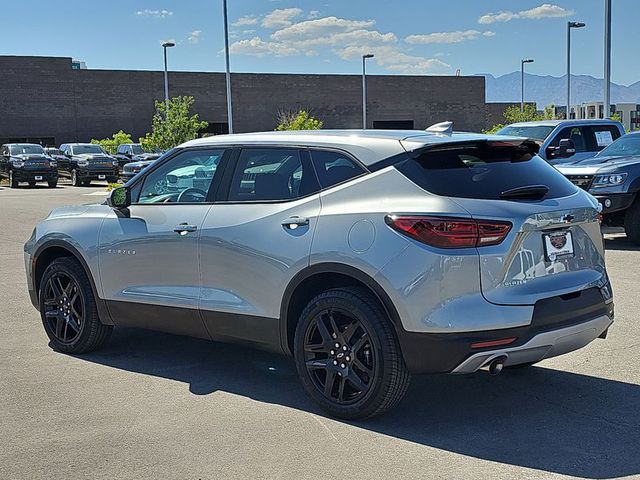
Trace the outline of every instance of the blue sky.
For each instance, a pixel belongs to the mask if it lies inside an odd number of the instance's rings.
[[[373,52],[377,56],[369,63],[368,71],[377,74],[453,74],[459,68],[463,74],[489,73],[499,75],[519,69],[520,58],[527,57],[536,59],[527,72],[559,76],[565,72],[565,26],[567,20],[585,21],[588,27],[574,32],[573,73],[602,77],[604,0],[411,0],[407,1],[351,0],[228,0],[231,34],[232,72],[359,73],[362,52]],[[224,68],[221,0],[23,0],[5,2],[2,8],[3,26],[0,32],[0,55],[70,56],[86,61],[89,68],[142,69],[162,69],[161,39],[173,39],[179,44],[170,51],[170,68],[175,70],[220,71]],[[640,57],[637,46],[637,30],[640,18],[640,0],[614,0],[612,77],[615,82],[629,84],[640,80]]]

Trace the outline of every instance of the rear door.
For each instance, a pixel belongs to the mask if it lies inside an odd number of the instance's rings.
[[[268,147],[238,149],[236,155],[235,168],[226,168],[221,195],[204,220],[199,253],[202,273],[200,308],[204,320],[211,335],[215,338],[238,338],[267,347],[279,348],[279,322],[281,302],[286,287],[293,276],[308,265],[311,244],[320,211],[320,203],[318,182],[307,152],[294,148]]]
[[[554,168],[537,156],[532,156],[502,142],[493,144],[484,142],[429,152],[418,157],[415,162],[421,168],[404,169],[407,175],[428,191],[448,197],[464,208],[476,219],[502,220],[512,222],[512,229],[500,245],[476,247],[480,257],[481,288],[484,296],[489,302],[508,305],[533,305],[537,300],[584,289],[601,281],[605,273],[603,246],[595,200],[575,187]],[[526,186],[535,187],[530,192],[514,190]],[[549,189],[545,194],[539,186]]]

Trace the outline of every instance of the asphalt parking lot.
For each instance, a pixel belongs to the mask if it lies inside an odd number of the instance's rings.
[[[495,378],[483,373],[470,376],[417,376],[399,409],[367,422],[344,422],[324,417],[304,393],[289,358],[195,339],[129,329],[116,330],[107,348],[99,352],[80,356],[63,355],[50,350],[36,310],[30,305],[25,284],[22,247],[36,222],[56,206],[101,201],[104,187],[74,188],[63,182],[56,190],[0,187],[0,331],[0,478],[89,478],[94,479],[137,478],[216,479],[227,478],[378,478],[479,478],[494,479],[576,477],[593,478],[640,477],[640,281],[640,250],[627,242],[622,234],[607,235],[607,260],[616,298],[616,322],[607,339],[599,340],[578,352],[546,361],[529,370],[509,371]]]

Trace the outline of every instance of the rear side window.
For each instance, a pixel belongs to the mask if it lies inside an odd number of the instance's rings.
[[[311,150],[310,154],[322,188],[328,188],[360,175],[365,172],[363,168],[351,158],[339,152],[319,150]]]
[[[591,140],[593,141],[595,151],[601,151],[620,137],[620,133],[617,127],[610,125],[595,125],[593,126],[587,127],[590,131]]]
[[[500,199],[501,194],[510,190],[535,185],[545,185],[549,190],[543,198],[557,198],[570,195],[576,191],[576,187],[554,168],[538,156],[529,153],[528,149],[511,144],[481,142],[427,151],[410,157],[395,165],[398,170],[423,189],[438,195],[465,198],[490,199]]]

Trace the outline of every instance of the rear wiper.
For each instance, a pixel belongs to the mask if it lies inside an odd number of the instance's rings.
[[[527,185],[529,186],[516,187],[502,192],[499,196],[500,199],[542,199],[549,191],[549,187],[542,185]]]

